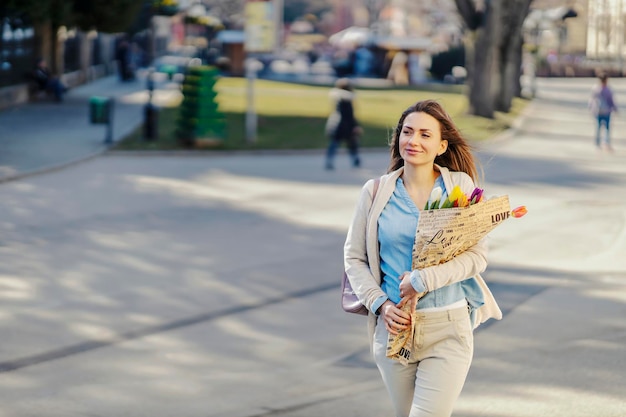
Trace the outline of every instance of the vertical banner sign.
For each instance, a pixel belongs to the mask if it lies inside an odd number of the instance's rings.
[[[274,51],[276,46],[277,34],[276,16],[274,8],[274,1],[270,0],[248,0],[245,6],[245,48],[246,52],[259,53]]]

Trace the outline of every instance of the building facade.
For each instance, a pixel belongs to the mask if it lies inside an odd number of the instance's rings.
[[[588,5],[588,25],[587,48],[587,55],[590,58],[607,59],[622,59],[626,51],[625,45],[626,41],[626,0],[589,0]]]

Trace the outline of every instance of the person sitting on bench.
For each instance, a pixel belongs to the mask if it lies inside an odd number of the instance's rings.
[[[37,85],[38,89],[54,95],[55,99],[59,102],[63,101],[63,95],[67,89],[57,77],[53,76],[48,68],[44,59],[39,59],[37,61],[33,76]]]

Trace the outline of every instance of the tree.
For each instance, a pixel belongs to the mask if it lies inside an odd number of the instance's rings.
[[[381,11],[385,5],[385,2],[382,0],[365,0],[364,5],[368,13],[369,25],[371,27],[377,23],[379,19]]]
[[[499,59],[498,68],[500,72],[499,80],[500,84],[495,93],[495,109],[504,112],[509,112],[511,107],[513,97],[521,95],[521,89],[520,80],[521,74],[523,43],[524,41],[522,31],[524,21],[529,12],[532,0],[520,0],[516,1],[508,0],[506,8],[503,8],[500,20],[502,26],[500,43],[497,45]]]
[[[493,118],[495,110],[506,112],[510,110],[513,97],[520,90],[519,81],[522,56],[522,25],[529,11],[532,0],[485,0],[479,4],[474,0],[455,0],[459,12],[470,34],[466,38],[467,58],[469,78],[469,91],[470,113],[479,116]]]
[[[113,33],[127,31],[135,19],[144,4],[144,0],[74,0],[71,11],[71,22],[84,31],[94,29],[104,32]]]

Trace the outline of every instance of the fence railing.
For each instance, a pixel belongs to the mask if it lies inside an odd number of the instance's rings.
[[[37,41],[32,28],[28,28],[12,30],[7,24],[3,31],[0,23],[0,88],[28,82],[37,62]],[[114,46],[115,36],[102,34],[86,40],[90,43],[87,67],[106,64],[112,69],[115,59],[115,50]],[[66,37],[62,46],[63,72],[68,73],[81,70],[81,36],[74,35]]]
[[[32,27],[13,29],[9,24],[0,22],[0,88],[24,83],[28,81],[35,67],[38,51],[37,38]],[[106,68],[107,72],[114,70],[115,65],[118,36],[103,33],[87,36],[73,30],[68,32],[62,46],[62,57],[63,73],[70,73],[97,66]],[[140,55],[144,58],[140,65],[145,66],[149,65],[151,59],[162,54],[166,51],[169,40],[167,37],[157,37],[151,38],[145,33],[141,33],[134,36],[133,40],[143,53]],[[84,48],[82,42],[88,42],[88,47]],[[86,52],[88,53],[88,57],[81,57]]]

